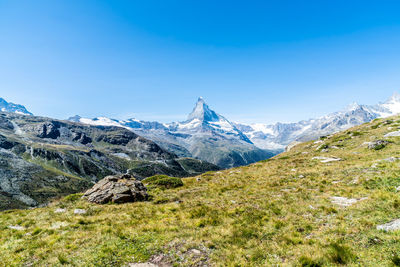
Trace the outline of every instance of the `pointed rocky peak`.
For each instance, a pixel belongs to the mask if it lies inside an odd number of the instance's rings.
[[[201,121],[211,122],[220,120],[220,117],[217,113],[210,109],[208,105],[207,105],[202,97],[199,97],[199,98],[193,110],[189,115],[188,117],[188,121],[190,121],[194,119],[197,119]]]
[[[361,104],[360,106],[357,102],[354,102],[352,103],[346,107],[345,111],[354,111],[360,108],[361,108]]]
[[[5,112],[9,112],[26,115],[34,115],[26,109],[23,105],[16,104],[9,102],[8,102],[2,98],[0,98],[0,111]]]

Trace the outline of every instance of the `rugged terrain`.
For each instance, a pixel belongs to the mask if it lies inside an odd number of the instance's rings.
[[[211,109],[205,102],[203,98],[199,98],[193,110],[188,116],[187,120],[183,122],[175,122],[167,124],[163,124],[158,122],[152,122],[140,121],[135,119],[123,120],[115,120],[103,117],[92,119],[82,118],[78,116],[70,118],[70,120],[84,123],[92,125],[111,125],[125,127],[130,130],[155,142],[167,150],[184,157],[192,157],[207,161],[223,168],[227,168],[246,165],[272,157],[278,151],[260,149],[253,144],[248,137],[244,134],[232,123],[224,117]]]
[[[400,218],[400,170],[400,116],[373,121],[319,140],[303,143],[273,158],[247,166],[226,170],[206,173],[196,177],[183,179],[183,187],[169,189],[149,188],[150,201],[127,204],[94,205],[80,198],[81,194],[69,196],[46,207],[29,210],[15,210],[0,213],[0,262],[6,266],[126,266],[140,262],[151,262],[160,266],[252,266],[391,266],[400,264],[400,231],[391,231],[385,224]]]
[[[193,157],[208,161],[225,168],[245,165],[268,158],[284,151],[285,147],[294,142],[311,140],[356,126],[370,121],[377,118],[392,116],[400,112],[400,95],[396,93],[383,103],[372,105],[361,105],[354,103],[342,110],[321,117],[289,123],[263,124],[265,123],[247,124],[236,122],[232,122],[223,116],[210,109],[203,99],[199,98],[192,112],[184,122],[163,123],[142,121],[136,119],[118,120],[101,117],[93,119],[82,118],[78,116],[69,119],[92,125],[108,125],[125,127],[155,142],[164,148],[180,156]]]
[[[12,208],[21,208],[38,205],[44,203],[50,198],[78,192],[88,188],[95,182],[107,175],[129,172],[139,178],[143,178],[157,174],[167,174],[181,177],[195,175],[210,170],[218,170],[219,168],[209,163],[189,158],[179,158],[174,154],[166,151],[153,142],[141,137],[129,130],[117,127],[89,126],[72,122],[12,113],[0,113],[0,210]]]
[[[370,121],[377,118],[383,118],[400,113],[400,94],[396,93],[383,103],[372,105],[362,105],[354,103],[342,110],[320,117],[293,123],[288,123],[264,124],[260,123],[254,124],[235,124],[237,128],[241,130],[256,146],[263,149],[283,151],[286,146],[295,141],[307,141],[347,129]]]

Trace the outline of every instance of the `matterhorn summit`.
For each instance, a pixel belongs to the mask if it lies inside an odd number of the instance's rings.
[[[211,110],[202,97],[199,97],[197,102],[193,110],[189,115],[188,117],[188,121],[190,121],[194,119],[197,119],[201,121],[212,122],[217,121],[221,119],[221,116],[216,113],[212,110]]]

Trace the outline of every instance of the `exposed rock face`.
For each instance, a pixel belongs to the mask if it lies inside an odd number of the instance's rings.
[[[85,193],[84,196],[88,201],[93,202],[99,204],[104,204],[109,202],[118,203],[123,203],[141,201],[147,200],[148,198],[147,190],[144,185],[140,181],[136,181],[134,177],[130,175],[117,175],[115,176],[108,176],[101,180]]]

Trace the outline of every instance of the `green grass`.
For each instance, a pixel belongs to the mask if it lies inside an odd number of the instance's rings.
[[[380,161],[390,157],[400,157],[400,138],[390,138],[394,142],[380,150],[370,150],[362,143],[382,139],[393,124],[379,120],[323,139],[328,152],[317,151],[318,144],[309,142],[298,145],[290,151],[269,160],[238,168],[206,173],[196,177],[183,179],[183,186],[176,187],[179,178],[157,176],[145,181],[149,186],[149,192],[153,197],[151,201],[138,203],[97,205],[91,204],[80,198],[81,194],[69,196],[53,203],[47,207],[28,210],[11,210],[0,213],[0,265],[9,266],[124,266],[128,263],[148,261],[153,255],[162,255],[177,266],[194,266],[204,264],[218,266],[400,266],[400,231],[388,233],[376,230],[376,226],[400,218],[400,196],[396,189],[400,184],[399,162]],[[331,196],[364,199],[348,207],[341,207],[331,202]],[[311,159],[316,156],[339,157],[342,161],[326,163]],[[88,213],[81,215],[74,215],[74,209],[85,209]],[[10,229],[11,224],[25,227],[21,231]],[[54,213],[56,208],[66,208],[66,213]],[[201,253],[197,254],[190,253],[194,249]],[[379,123],[380,127],[370,127]]]
[[[156,175],[144,179],[144,180],[141,181],[147,186],[160,188],[164,189],[175,188],[183,186],[183,182],[181,178],[166,176],[168,175]]]

